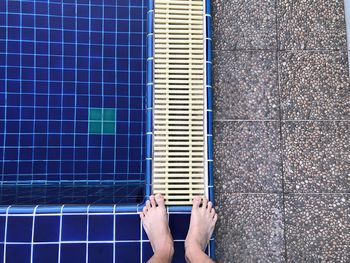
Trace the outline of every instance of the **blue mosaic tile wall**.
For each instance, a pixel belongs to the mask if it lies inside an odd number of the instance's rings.
[[[6,204],[65,203],[108,203],[134,203],[142,201],[144,194],[145,175],[144,171],[145,131],[145,114],[144,107],[146,49],[145,51],[147,5],[146,1],[136,0],[59,0],[15,1],[5,0],[0,2],[0,188],[3,194],[0,203]],[[98,123],[89,114],[92,109],[107,113],[109,109],[115,110],[111,120]],[[41,192],[44,199],[31,195],[37,191]],[[100,132],[96,132],[96,125],[105,125]],[[89,191],[94,198],[81,198]],[[11,199],[19,193],[23,193],[20,199]],[[63,198],[61,192],[66,192],[70,198]],[[104,185],[100,192],[96,186]],[[125,198],[111,199],[112,196]]]
[[[116,208],[112,206],[102,211],[87,208],[85,212],[77,211],[72,207],[56,207],[49,213],[40,208],[29,209],[18,214],[15,209],[7,209],[6,214],[0,214],[0,262],[36,262],[40,263],[55,262],[68,263],[105,262],[123,262],[146,262],[153,254],[151,246],[142,226],[139,216],[136,212],[118,212]],[[186,237],[189,224],[190,212],[170,212],[169,221],[170,228],[174,238],[175,253],[173,262],[186,262],[184,256],[184,241]],[[209,245],[208,254],[211,249]]]

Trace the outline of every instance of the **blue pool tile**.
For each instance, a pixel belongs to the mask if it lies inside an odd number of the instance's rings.
[[[35,220],[34,233],[34,242],[55,242],[59,241],[59,233],[60,221],[60,217],[56,216],[37,216]]]
[[[39,245],[34,245],[33,250],[33,262],[38,263],[58,262],[59,245],[57,244],[43,244]]]
[[[208,173],[209,177],[208,180],[208,184],[209,186],[213,186],[214,182],[212,181],[214,181],[213,174],[213,163],[212,161],[208,163]],[[212,192],[213,191],[209,191],[209,201],[210,199],[213,203],[214,202],[214,198]]]
[[[132,215],[126,215],[120,214],[116,216],[116,235],[115,239],[118,240],[139,240],[140,238],[140,218],[138,214]]]
[[[4,245],[2,244],[0,244],[0,263],[3,263],[4,255]]]
[[[62,218],[62,240],[65,241],[86,241],[87,235],[87,216],[85,215],[64,215]]]
[[[91,263],[113,263],[113,244],[109,243],[93,243],[88,245],[88,262]]]
[[[142,240],[145,240],[143,241],[148,240],[149,240],[147,235],[144,229],[144,227],[142,227],[142,234],[141,232],[142,236]]]
[[[186,263],[186,261],[184,255],[185,252],[184,247],[184,242],[174,242],[174,249],[175,251],[173,257],[173,262],[180,263]]]
[[[9,244],[7,245],[6,246],[6,263],[30,263],[31,261],[31,246],[29,245]]]
[[[33,217],[27,216],[23,216],[17,217],[13,216],[9,216],[8,218],[7,229],[7,242],[30,242],[32,238],[32,229]]]
[[[61,262],[59,263],[86,263],[86,244],[77,243],[73,244],[69,243],[70,244],[65,243],[61,245],[61,254],[60,259],[61,257]]]
[[[11,12],[17,13],[19,12],[21,7],[21,3],[19,2],[16,3],[16,2],[12,3],[11,5],[7,5],[8,11]]]
[[[115,243],[115,261],[116,263],[120,263],[131,262],[129,263],[135,262],[139,262],[140,260],[140,251],[141,247],[140,242],[123,242],[119,243]]]
[[[89,240],[92,241],[101,241],[103,240],[108,241],[112,241],[113,239],[113,215],[90,215],[89,218]]]
[[[6,217],[4,216],[0,216],[0,242],[3,242],[4,241],[5,229]]]
[[[209,245],[208,245],[205,250],[205,252],[208,256],[209,254]]]
[[[174,240],[184,240],[186,237],[188,231],[190,220],[190,214],[171,214],[171,216],[169,218],[169,226],[171,230]]]
[[[138,147],[144,144],[143,137],[145,119],[144,112],[145,75],[146,65],[146,37],[142,34],[146,27],[147,10],[145,1],[112,0],[98,1],[79,0],[79,4],[71,0],[63,1],[57,0],[47,1],[21,2],[7,0],[1,7],[4,11],[0,16],[0,24],[9,25],[7,34],[0,32],[0,48],[6,49],[6,56],[0,54],[0,83],[7,83],[9,93],[7,99],[6,125],[0,123],[0,131],[4,126],[9,134],[6,139],[6,148],[0,157],[2,170],[6,175],[6,180],[15,184],[26,181],[45,184],[61,180],[73,182],[85,180],[115,180],[119,172],[112,163],[116,160],[116,156],[127,163],[125,170],[138,174],[140,180],[145,178],[140,163],[144,158],[144,153],[135,153],[127,148]],[[117,125],[115,137],[126,136],[126,145],[118,144],[117,140],[107,144],[106,140],[100,136],[98,145],[88,136],[88,113],[90,107],[105,107],[126,111],[124,122]],[[29,194],[18,199],[28,204],[36,203],[38,199]],[[101,153],[93,156],[86,154],[92,146],[97,146]],[[81,202],[95,202],[97,197],[82,197]],[[43,203],[47,200],[55,202],[54,198],[43,194]],[[72,198],[62,195],[58,202],[68,201]],[[24,146],[34,151],[25,153],[20,149]],[[86,139],[81,141],[73,134],[79,134]],[[5,100],[0,100],[0,108],[5,105]],[[108,203],[115,203],[115,199],[111,197]],[[14,160],[20,160],[20,168]],[[123,178],[127,186],[129,178]],[[80,165],[75,166],[76,160],[80,161]],[[93,16],[93,24],[88,21]],[[130,20],[119,19],[124,16]],[[132,139],[129,134],[137,135]],[[18,177],[18,173],[27,175]],[[13,203],[10,197],[7,203]],[[127,71],[133,70],[132,75]]]
[[[142,245],[142,262],[146,262],[152,257],[153,253],[153,252],[150,242],[143,242]]]

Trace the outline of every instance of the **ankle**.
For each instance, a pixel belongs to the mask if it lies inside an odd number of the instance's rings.
[[[171,263],[173,257],[174,251],[174,247],[169,245],[165,245],[160,248],[154,251],[154,256],[151,258],[158,259],[160,260],[150,261],[151,262],[160,262]]]
[[[156,253],[164,255],[169,258],[173,258],[172,257],[174,253],[174,249],[173,242],[169,242],[168,244],[164,244],[159,248],[154,251],[154,253]]]
[[[164,249],[165,252],[166,250],[166,252],[170,257],[171,258],[173,257],[174,253],[174,246],[172,241],[171,245],[166,246]]]
[[[192,242],[193,243],[186,244],[185,247],[185,255],[186,259],[190,262],[194,262],[198,256],[204,253],[200,245]]]

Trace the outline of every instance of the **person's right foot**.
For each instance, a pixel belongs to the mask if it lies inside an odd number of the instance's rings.
[[[141,219],[146,233],[150,241],[154,253],[161,251],[168,255],[170,259],[174,252],[173,245],[173,241],[168,224],[168,218],[166,210],[164,197],[160,194],[155,195],[157,196],[151,195],[149,200],[147,201],[145,206],[140,214]]]
[[[217,221],[218,217],[210,201],[209,203],[207,198],[198,196],[193,199],[193,205],[192,210],[189,230],[185,241],[185,245],[186,255],[191,254],[191,251],[195,251],[199,249],[204,252],[206,247],[207,246],[212,235],[214,230],[216,221]]]

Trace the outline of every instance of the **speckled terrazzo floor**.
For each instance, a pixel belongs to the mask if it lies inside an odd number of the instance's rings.
[[[350,262],[350,87],[343,1],[330,0],[256,0],[252,1],[238,0],[213,0],[213,44],[214,136],[215,186],[216,204],[220,217],[216,231],[216,255],[218,262]]]

